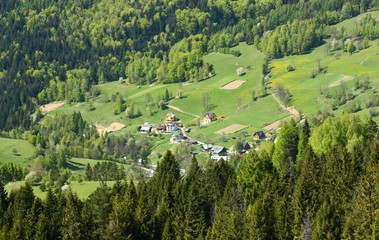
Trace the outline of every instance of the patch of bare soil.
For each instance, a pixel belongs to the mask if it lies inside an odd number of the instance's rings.
[[[282,120],[278,120],[264,127],[263,128],[263,129],[268,131],[271,130],[277,129],[281,126],[282,122]]]
[[[64,102],[63,102],[59,101],[61,102],[56,102],[40,106],[40,110],[45,113],[52,111],[61,106],[64,105]]]
[[[107,127],[104,127],[98,124],[95,124],[96,127],[98,132],[100,133],[98,134],[101,134],[105,132],[114,132],[118,131],[126,126],[127,125],[121,124],[123,123],[114,122],[112,123]]]
[[[215,132],[216,133],[222,135],[232,133],[235,129],[243,127],[243,125],[237,124],[233,124],[225,128]]]
[[[246,80],[235,80],[221,87],[220,89],[232,90],[236,89],[246,82]]]

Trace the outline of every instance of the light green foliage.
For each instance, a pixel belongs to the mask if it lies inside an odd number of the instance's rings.
[[[346,145],[350,151],[355,145],[361,144],[367,140],[367,135],[368,131],[367,124],[367,119],[363,119],[357,115],[351,114],[344,114],[334,118],[329,118],[325,120],[323,124],[315,128],[310,138],[310,142],[312,146],[316,152],[321,152],[326,153],[333,147]]]
[[[351,56],[356,50],[356,48],[353,42],[350,42],[347,47],[347,51]]]
[[[282,126],[279,134],[278,139],[275,145],[275,148],[273,156],[273,162],[274,166],[279,167],[279,165],[281,158],[291,158],[292,161],[295,162],[297,153],[298,141],[298,136],[296,124],[293,118],[288,122],[284,122]]]

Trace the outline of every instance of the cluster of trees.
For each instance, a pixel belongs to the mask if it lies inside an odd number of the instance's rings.
[[[86,95],[89,90],[89,71],[85,69],[75,69],[73,70],[67,71],[67,77],[66,82],[61,82],[58,78],[56,79],[50,80],[48,88],[42,90],[38,95],[38,103],[43,104],[58,100],[59,101],[66,101],[67,103],[76,102],[84,102]]]
[[[379,25],[375,18],[370,15],[372,14],[367,14],[355,24],[353,30],[353,36],[357,37],[366,38],[370,40],[378,39],[379,35]]]
[[[23,179],[27,175],[29,171],[27,167],[22,168],[20,165],[9,162],[3,162],[5,163],[0,162],[0,181],[1,181],[6,184],[7,183],[13,181],[19,181]]]
[[[145,151],[149,149],[149,145],[148,140],[137,141],[133,137],[126,133],[119,136],[105,134],[99,135],[95,126],[90,125],[84,120],[79,112],[75,112],[71,115],[62,114],[49,118],[45,118],[39,123],[35,124],[31,130],[25,132],[22,136],[36,146],[36,157],[41,155],[44,159],[49,154],[56,154],[65,158],[74,157],[109,160],[116,161],[122,161],[123,156],[130,160],[136,160],[145,155]],[[58,167],[64,166],[64,160],[62,160]]]
[[[104,181],[121,180],[125,178],[125,170],[123,166],[124,165],[119,165],[113,162],[105,162],[99,163],[98,161],[92,168],[90,164],[87,164],[85,175],[86,180],[91,181]]]
[[[306,20],[302,21],[298,20],[294,20],[293,22],[285,24],[276,28],[273,32],[266,32],[263,36],[259,43],[255,43],[262,52],[268,52],[272,57],[276,58],[288,55],[298,54],[307,52],[313,48],[321,44],[323,39],[328,35],[328,31],[327,26],[323,24],[319,24],[316,20]]]
[[[128,183],[117,181],[111,188],[103,184],[86,200],[80,200],[77,195],[69,190],[54,194],[49,188],[45,201],[35,197],[31,186],[27,183],[16,192],[6,193],[0,182],[0,237],[6,239],[60,238],[65,239],[178,239],[292,239],[296,238],[309,239],[377,239],[379,223],[379,198],[378,191],[379,143],[377,139],[377,125],[353,115],[344,115],[339,118],[329,119],[315,128],[312,134],[307,121],[297,127],[293,119],[282,127],[277,144],[272,143],[259,152],[252,151],[244,160],[238,172],[227,162],[214,163],[210,161],[203,168],[198,165],[196,158],[192,158],[189,170],[185,177],[181,177],[178,162],[169,150],[159,163],[156,173],[149,182],[140,182],[137,188],[132,182]],[[326,140],[319,141],[319,134]]]
[[[241,56],[241,52],[238,50],[232,50],[229,48],[219,48],[216,50],[220,53],[226,54],[230,54],[236,57],[237,57]]]
[[[279,83],[278,82],[276,89],[279,96],[279,97],[286,107],[287,105],[288,107],[288,104],[290,100],[291,95],[288,89],[283,86],[283,84]]]

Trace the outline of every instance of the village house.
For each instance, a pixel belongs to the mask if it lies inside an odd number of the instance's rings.
[[[206,112],[204,115],[203,120],[203,124],[208,124],[212,122],[217,120],[217,116],[212,112]]]
[[[254,133],[254,138],[258,140],[260,139],[264,139],[265,137],[265,135],[263,131],[259,131]]]
[[[178,128],[178,124],[175,122],[168,122],[166,125],[166,132],[172,132],[176,129]]]
[[[242,148],[241,149],[242,152],[246,152],[250,150],[251,148],[251,146],[246,142],[242,142],[241,145]]]
[[[168,122],[172,121],[176,121],[177,120],[176,116],[174,112],[170,112],[172,113],[168,113],[166,116],[166,121]]]
[[[214,145],[212,148],[212,150],[213,154],[217,154],[217,155],[221,154],[225,154],[226,153],[226,149],[222,146],[220,146]]]
[[[156,130],[161,132],[165,132],[166,130],[166,125],[162,124],[157,124]]]
[[[188,145],[196,145],[198,142],[196,138],[192,138],[188,140]]]
[[[179,142],[183,140],[184,139],[183,132],[179,129],[175,129],[172,134],[172,137],[170,139],[171,142]]]
[[[230,159],[228,158],[230,157],[226,156],[213,155],[212,154],[211,159],[218,162],[222,160],[226,161]]]
[[[213,145],[211,144],[203,144],[202,147],[203,152],[204,151],[208,151],[212,149]]]
[[[152,128],[152,127],[149,123],[145,122],[144,125],[139,126],[137,130],[139,132],[146,132],[144,133],[148,132],[151,132]]]

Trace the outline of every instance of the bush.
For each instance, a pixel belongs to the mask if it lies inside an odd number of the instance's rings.
[[[41,181],[42,179],[42,177],[37,173],[33,171],[31,171],[27,176],[26,174],[25,181],[29,182],[32,186],[33,185]]]
[[[286,69],[287,69],[288,72],[295,71],[296,70],[296,66],[292,65],[287,65]]]
[[[46,190],[46,182],[42,182],[39,187],[42,192],[45,192]]]

